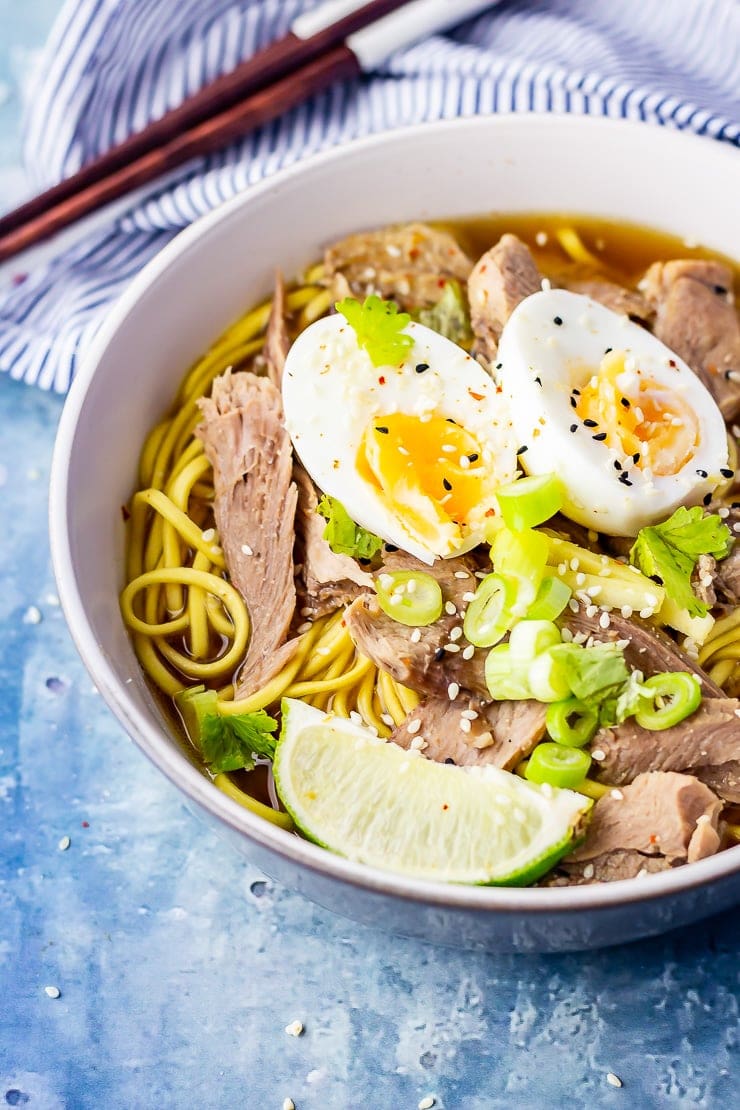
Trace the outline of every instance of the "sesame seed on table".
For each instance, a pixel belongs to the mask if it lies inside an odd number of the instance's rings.
[[[0,378],[0,490],[4,518],[0,592],[0,1106],[45,1110],[208,1110],[214,1109],[339,1110],[358,1105],[379,1110],[521,1110],[564,1107],[712,1108],[737,1102],[740,929],[732,911],[680,932],[612,950],[554,956],[517,956],[442,948],[388,935],[334,915],[268,879],[184,806],[180,795],[132,745],[90,682],[66,629],[51,571],[46,526],[46,500],[52,444],[62,400],[4,377]],[[18,198],[17,81],[60,6],[59,0],[0,1],[0,209]],[[475,720],[475,710],[462,709],[460,722]]]

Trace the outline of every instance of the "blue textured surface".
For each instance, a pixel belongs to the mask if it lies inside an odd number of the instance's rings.
[[[411,1110],[429,1093],[447,1110],[532,1107],[715,1107],[737,1105],[740,982],[737,914],[727,914],[679,934],[622,949],[558,957],[499,957],[444,950],[386,936],[344,921],[269,883],[183,808],[176,791],[135,750],[102,704],[74,651],[56,600],[46,540],[46,486],[60,400],[3,379],[0,383],[0,499],[3,519],[0,569],[0,1105],[43,1110],[147,1110],[157,1108],[279,1108],[289,1095],[299,1110],[339,1110],[360,1105],[378,1110]],[[21,27],[18,4],[0,1],[0,85],[9,81],[9,43],[33,45],[57,3],[35,0]],[[14,114],[0,113],[0,168],[14,166]],[[296,1017],[306,1026],[297,1040],[282,1031]],[[8,201],[9,178],[0,177],[0,207]],[[608,1070],[623,1078],[621,1091],[607,1085]],[[48,998],[45,986],[59,987],[59,999]]]

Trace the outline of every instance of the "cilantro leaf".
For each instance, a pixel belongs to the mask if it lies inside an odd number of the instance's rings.
[[[407,353],[413,347],[414,339],[403,331],[410,321],[411,317],[408,313],[399,312],[396,304],[392,301],[385,301],[374,295],[369,295],[362,304],[353,298],[345,298],[335,304],[336,310],[344,316],[355,332],[359,346],[365,350],[376,367],[397,365],[403,361]]]
[[[381,538],[357,525],[351,518],[342,504],[333,497],[323,495],[316,510],[327,522],[323,535],[333,552],[357,558],[371,559],[381,548],[383,542]]]
[[[238,715],[205,714],[201,719],[199,743],[204,760],[214,774],[242,769],[251,770],[254,766],[254,756],[273,758],[276,742],[271,733],[277,729],[277,721],[266,714],[263,709],[253,713]]]
[[[732,534],[718,515],[704,516],[701,507],[686,508],[681,506],[663,523],[641,529],[630,552],[630,562],[649,577],[657,577],[662,583],[668,596],[692,617],[704,617],[709,609],[693,592],[691,578],[699,555],[706,554],[722,560],[732,547]]]
[[[622,650],[614,643],[597,643],[587,649],[576,643],[563,643],[549,649],[562,667],[565,679],[574,695],[583,701],[600,702],[610,697],[616,697],[619,690],[629,679],[629,673]]]
[[[467,303],[461,286],[455,279],[445,282],[443,294],[434,306],[419,310],[417,317],[419,322],[458,344],[464,346],[472,341],[472,334]]]

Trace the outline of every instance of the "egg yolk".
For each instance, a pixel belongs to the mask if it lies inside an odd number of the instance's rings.
[[[676,393],[653,380],[644,378],[626,369],[627,355],[623,352],[610,352],[603,359],[599,370],[580,391],[574,392],[576,414],[584,421],[589,421],[589,430],[595,435],[605,435],[604,444],[625,457],[631,456],[633,464],[660,476],[676,474],[693,456],[699,441],[699,424],[693,412]],[[624,388],[626,382],[630,383],[629,391]]]
[[[359,451],[358,468],[361,474],[381,491],[394,514],[423,541],[451,546],[461,541],[461,525],[468,522],[472,511],[481,505],[486,491],[485,472],[481,464],[481,448],[475,437],[451,419],[439,416],[424,419],[406,414],[396,413],[374,418],[366,428]]]

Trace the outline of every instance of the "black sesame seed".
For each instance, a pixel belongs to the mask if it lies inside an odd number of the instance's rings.
[[[720,474],[727,479],[734,478],[734,470],[727,468],[720,468]]]
[[[383,434],[389,434],[389,428],[386,426],[376,426],[375,428],[376,432]]]
[[[444,761],[445,764],[450,765],[455,765],[455,761],[451,757],[447,757]]]
[[[619,481],[625,485],[630,487],[633,483],[628,477],[627,472],[622,472],[619,476]]]
[[[577,396],[580,396],[581,392],[578,388],[572,388],[571,393]]]
[[[570,396],[570,403],[573,408],[577,408],[577,400],[574,396]]]
[[[394,553],[398,551],[398,547],[389,543],[385,544],[386,551],[391,552],[389,553]]]
[[[425,363],[420,363],[416,365],[415,370],[418,375],[424,372],[429,369],[429,364]]]
[[[617,471],[621,471],[622,469],[622,464],[618,461],[620,460],[614,460],[614,464],[613,462],[614,467]]]
[[[704,496],[703,501],[703,505],[708,506],[709,505],[712,499],[712,494],[708,493]]]
[[[570,433],[575,433],[577,430],[578,425],[576,424],[571,424],[570,429]]]
[[[640,451],[633,453],[632,458],[633,461],[636,465],[640,460]]]
[[[592,437],[593,441],[602,442],[607,439],[607,432],[602,432],[593,435]]]
[[[705,470],[701,469],[697,469],[696,474],[701,478],[706,479],[708,476],[708,472]]]
[[[715,294],[722,296],[727,295],[728,289],[720,285],[715,285],[714,290]]]
[[[534,379],[534,380],[538,385],[542,386],[542,382],[540,377],[538,376],[537,375]]]
[[[358,557],[358,562],[363,565],[366,566],[370,565],[372,560],[366,557],[360,557],[362,556]]]
[[[518,456],[524,453],[528,450],[528,446],[527,445],[523,445],[518,448],[516,453],[517,455]]]
[[[562,318],[559,316],[555,316],[553,319],[554,324],[557,326],[562,326],[563,322]]]
[[[452,489],[452,484],[445,478],[443,478],[443,485],[446,491],[451,491]]]
[[[740,503],[739,501],[735,501],[731,503],[730,507],[733,509],[740,509]]]
[[[444,649],[441,647],[435,651],[434,658],[435,662],[440,662],[444,658],[445,654]]]
[[[468,460],[472,463],[476,462],[479,458],[479,454],[476,452],[474,452],[468,455]]]
[[[499,370],[502,368],[503,364],[504,363],[500,362],[496,364],[495,365],[495,369]]]
[[[590,418],[588,418],[583,421],[585,426],[590,428],[598,426],[598,422]]]
[[[620,400],[621,405],[627,409],[628,409],[632,406],[628,398],[624,397],[623,396]]]
[[[457,421],[452,418],[446,418],[446,422],[450,423],[456,426],[457,426]]]
[[[612,352],[613,348],[611,347],[607,347],[604,353],[607,354]]]

